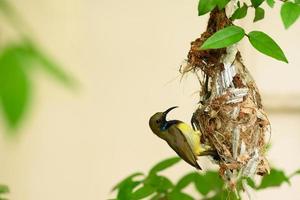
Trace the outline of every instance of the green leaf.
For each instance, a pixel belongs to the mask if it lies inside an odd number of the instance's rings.
[[[259,7],[264,1],[265,0],[251,0],[252,6],[255,8]]]
[[[198,16],[200,16],[205,14],[213,10],[217,4],[216,0],[199,0],[198,7]]]
[[[250,187],[255,188],[257,188],[255,183],[251,178],[247,178],[247,183]]]
[[[143,175],[142,173],[135,173],[131,175],[122,180],[122,181],[115,186],[113,187],[112,191],[116,190],[116,189],[118,190],[117,199],[120,200],[127,200],[132,199],[132,195],[133,191],[136,187],[142,183],[142,181],[135,181],[134,179],[135,177]]]
[[[174,190],[176,191],[173,191],[167,195],[167,199],[170,200],[193,200],[195,199],[191,196],[185,193],[178,191]]]
[[[178,157],[174,157],[172,158],[166,159],[160,162],[151,168],[149,173],[150,175],[155,174],[172,166],[179,162],[182,159]]]
[[[15,129],[19,124],[26,110],[29,101],[30,91],[30,82],[24,70],[24,66],[27,62],[23,58],[24,55],[20,54],[18,47],[9,46],[11,47],[6,47],[0,56],[0,98],[3,109],[2,109],[9,126]]]
[[[258,188],[259,189],[263,189],[271,187],[277,187],[281,185],[286,182],[286,183],[290,183],[288,178],[285,174],[284,171],[272,168],[269,175],[265,175],[262,180]]]
[[[288,61],[280,47],[277,44],[273,39],[266,34],[262,32],[258,31],[253,31],[248,34],[248,36],[249,40],[253,47],[262,53],[269,56],[281,61],[288,63]]]
[[[142,199],[149,196],[155,192],[155,188],[151,187],[153,186],[147,185],[145,185],[143,186],[132,193],[131,198],[133,200],[137,200]]]
[[[0,194],[4,194],[9,193],[9,189],[8,186],[4,185],[0,185]]]
[[[265,14],[265,12],[263,8],[258,7],[256,8],[255,9],[255,17],[253,21],[256,22],[263,19]]]
[[[229,26],[225,28],[220,30],[215,33],[210,37],[206,40],[200,48],[202,50],[210,49],[214,49],[223,48],[231,45],[238,42],[239,41],[243,38],[245,34],[244,30],[240,27],[236,26]]]
[[[134,173],[130,175],[125,178],[112,188],[112,191],[116,191],[114,190],[118,189],[123,185],[129,181],[130,181],[134,180],[132,179],[139,176],[143,176],[143,173],[137,172],[138,173]]]
[[[293,1],[297,4],[300,4],[300,0],[295,0]]]
[[[232,191],[228,189],[226,189],[218,193],[212,197],[207,199],[208,200],[241,200],[241,198],[237,197],[235,193]]]
[[[231,1],[229,0],[216,0],[217,2],[218,9],[221,10],[224,8],[225,8],[225,6]]]
[[[159,193],[150,198],[150,200],[161,200],[167,197],[164,197],[167,195],[160,193]]]
[[[75,80],[64,71],[63,68],[56,63],[55,63],[53,59],[49,58],[45,53],[43,53],[41,49],[37,47],[38,46],[31,41],[27,40],[28,41],[24,41],[24,43],[31,52],[31,56],[32,60],[38,64],[43,69],[49,74],[56,78],[58,80],[65,84],[67,86],[68,86],[72,87],[76,85]]]
[[[2,111],[8,124],[10,128],[16,129],[19,125],[23,117],[26,113],[29,100],[31,92],[29,74],[30,70],[37,64],[45,68],[49,72],[63,82],[71,86],[71,78],[62,71],[59,67],[54,65],[51,60],[46,57],[39,49],[35,48],[31,41],[27,39],[16,44],[12,44],[4,48],[0,54],[0,103],[3,107]],[[0,2],[0,8],[2,5],[3,2]]]
[[[244,3],[242,7],[236,9],[232,16],[230,18],[231,20],[240,19],[244,18],[247,14],[248,6]]]
[[[122,184],[119,188],[117,198],[119,200],[130,200],[132,199],[132,195],[134,188],[135,188],[140,184],[142,183],[139,181],[128,180]]]
[[[269,7],[273,8],[275,3],[275,1],[273,0],[266,0],[266,1],[269,6]]]
[[[181,190],[183,189],[191,183],[195,182],[196,178],[199,174],[195,172],[191,172],[193,173],[190,173],[181,178],[177,183],[175,187],[177,190]]]
[[[297,175],[300,175],[300,169],[296,171],[289,176],[289,178],[291,178]]]
[[[166,177],[162,176],[154,175],[150,175],[144,180],[144,184],[147,185],[148,185],[154,188],[159,192],[166,192],[170,189],[174,187],[173,183]]]
[[[0,185],[0,200],[9,200],[5,198],[3,198],[3,195],[5,195],[10,192],[8,186],[4,185]]]
[[[295,23],[298,18],[300,14],[300,5],[299,5],[295,3],[289,2],[285,2],[281,7],[281,12],[280,10],[282,20],[285,28],[287,29],[294,23]]]
[[[16,14],[12,8],[9,1],[5,0],[0,0],[0,8],[1,12],[2,12],[6,15],[11,18],[15,18],[16,17],[15,14]]]
[[[200,174],[199,173],[197,177],[196,175],[195,185],[196,183],[196,188],[201,194],[206,195],[211,191],[221,191],[224,184],[222,180],[220,178],[218,173],[214,171],[209,171],[202,175]]]

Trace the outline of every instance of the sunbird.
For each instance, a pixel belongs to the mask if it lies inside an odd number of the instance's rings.
[[[201,170],[201,168],[197,162],[197,156],[206,155],[210,155],[215,156],[214,152],[207,149],[202,146],[200,142],[201,132],[193,130],[189,125],[181,121],[177,120],[173,120],[167,121],[166,118],[168,113],[174,109],[178,107],[176,106],[170,108],[163,112],[157,112],[151,117],[149,121],[149,125],[153,133],[162,139],[166,141],[171,148],[185,161],[197,169]]]

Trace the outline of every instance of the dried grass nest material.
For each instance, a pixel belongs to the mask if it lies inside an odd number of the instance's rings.
[[[251,177],[256,174],[260,175],[264,175],[269,172],[269,166],[265,154],[266,143],[265,142],[266,135],[270,132],[270,124],[267,116],[263,108],[259,91],[254,81],[249,72],[243,63],[240,53],[235,46],[221,49],[211,50],[198,50],[202,43],[211,35],[218,30],[232,23],[226,16],[225,12],[214,10],[211,14],[208,24],[207,31],[202,34],[201,37],[192,42],[186,65],[180,69],[183,74],[191,72],[197,75],[201,86],[200,91],[200,103],[198,109],[194,112],[192,120],[193,124],[202,132],[201,142],[209,146],[218,153],[220,160],[218,163],[220,168],[219,171],[221,176],[233,190],[236,187],[237,181],[244,177]]]

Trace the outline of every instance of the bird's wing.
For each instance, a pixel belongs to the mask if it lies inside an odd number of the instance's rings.
[[[166,140],[170,147],[184,160],[188,163],[196,168],[201,170],[201,168],[197,162],[197,159],[192,150],[186,138],[182,133],[176,126],[177,125],[172,125],[168,130],[168,139]]]

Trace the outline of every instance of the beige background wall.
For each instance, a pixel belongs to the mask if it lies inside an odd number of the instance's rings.
[[[81,81],[81,89],[75,92],[68,90],[41,73],[36,73],[34,100],[32,108],[20,134],[14,138],[5,137],[4,129],[1,125],[0,144],[0,181],[9,185],[11,189],[10,200],[52,200],[56,199],[67,200],[100,200],[108,198],[111,186],[125,176],[137,170],[145,171],[156,162],[175,153],[149,131],[148,119],[151,114],[172,105],[181,106],[173,114],[174,118],[188,121],[196,105],[197,100],[195,80],[192,76],[180,83],[178,69],[189,49],[189,43],[205,29],[207,17],[199,18],[196,11],[197,1],[169,0],[132,0],[122,1],[100,0],[13,0],[14,4],[45,49],[62,63],[66,69]],[[292,94],[300,94],[299,22],[288,31],[284,31],[277,9],[267,13],[266,20],[255,25],[243,23],[248,30],[264,29],[283,47],[290,61],[289,65],[275,61],[258,53],[249,46],[247,41],[242,42],[241,49],[248,67],[253,74],[263,94],[270,98],[264,103],[272,107],[291,103],[281,102],[280,97]],[[290,172],[300,167],[300,135],[299,114],[285,114],[273,112],[270,108],[270,116],[273,127],[272,148],[269,156],[271,163]],[[292,187],[285,185],[279,189],[270,190],[257,194],[257,199],[300,199],[300,176],[292,179]],[[182,163],[168,172],[175,178],[192,168]],[[3,38],[9,37],[5,31],[1,32]],[[211,166],[202,161],[206,168]]]

